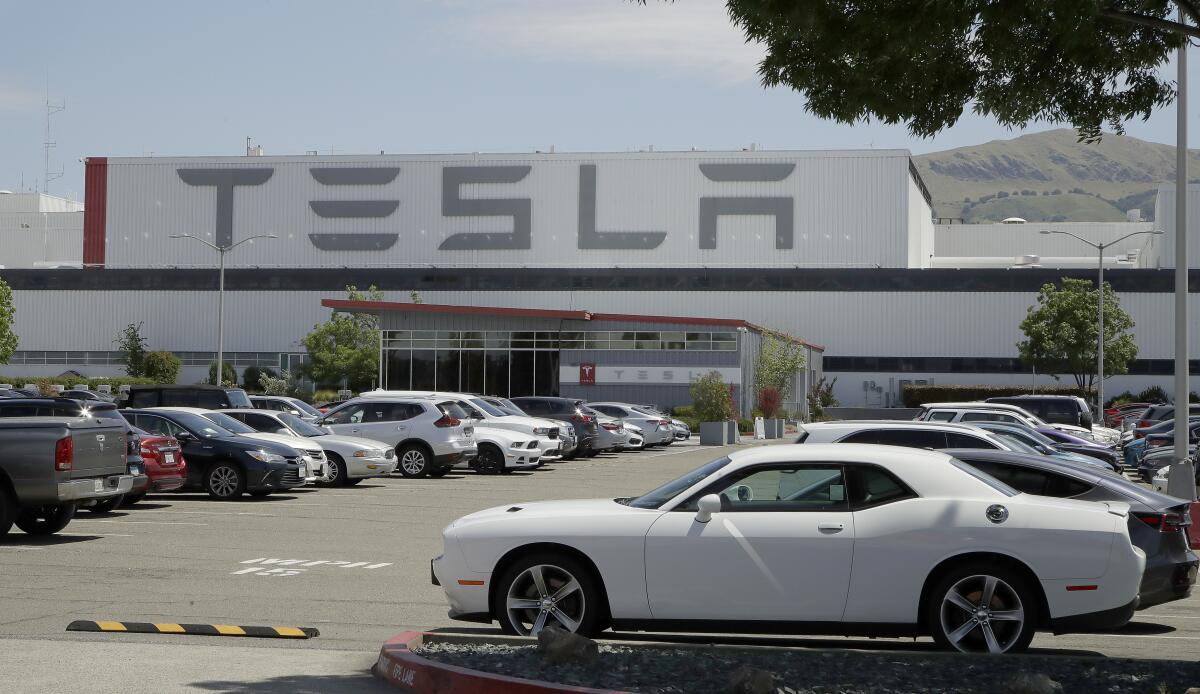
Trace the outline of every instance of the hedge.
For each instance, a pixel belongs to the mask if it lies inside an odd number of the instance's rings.
[[[88,385],[90,389],[95,390],[98,385],[109,384],[115,394],[121,385],[152,384],[157,383],[153,379],[137,377],[89,378],[74,376],[50,377],[6,376],[0,375],[0,383],[7,383],[19,388],[27,384],[35,384],[43,394],[48,395],[52,393],[54,385],[62,385],[70,389],[82,384]]]
[[[949,384],[945,385],[905,385],[902,389],[902,400],[905,407],[918,407],[926,403],[947,402],[969,402],[980,401],[993,397],[1033,394],[1044,395],[1061,395],[1080,396],[1090,400],[1094,395],[1094,391],[1066,385],[1038,386],[1035,390],[1029,386],[1015,385],[964,385]]]

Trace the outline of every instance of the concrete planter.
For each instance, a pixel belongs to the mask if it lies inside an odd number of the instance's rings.
[[[700,445],[724,445],[728,437],[726,422],[700,422]]]
[[[764,419],[765,439],[779,439],[784,437],[786,420],[782,419]]]
[[[726,441],[727,444],[735,444],[740,442],[740,433],[738,427],[738,421],[730,420],[726,422],[726,432],[727,436]]]

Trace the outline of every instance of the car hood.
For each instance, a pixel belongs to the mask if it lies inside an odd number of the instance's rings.
[[[461,529],[485,523],[527,521],[531,519],[559,519],[583,517],[591,518],[624,515],[634,513],[646,513],[659,514],[663,512],[655,509],[641,509],[618,503],[612,499],[578,499],[570,500],[544,501],[512,504],[490,508],[462,517],[452,523],[451,527]]]
[[[336,435],[313,436],[311,440],[316,442],[321,445],[338,446],[343,446],[347,448],[386,450],[393,447],[391,445],[380,441],[365,438]]]
[[[474,426],[474,437],[476,441],[486,441],[490,440],[501,444],[505,447],[516,441],[530,441],[536,438],[534,435],[523,432],[489,425],[485,423],[476,423]]]
[[[304,451],[316,448],[320,448],[320,446],[309,439],[293,436],[260,432],[240,434],[238,436],[282,444],[289,446],[299,451]]]

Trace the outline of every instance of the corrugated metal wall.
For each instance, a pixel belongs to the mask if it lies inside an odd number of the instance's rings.
[[[83,212],[55,213],[31,213],[0,214],[0,265],[9,268],[27,268],[40,261],[61,261],[80,263],[82,256],[82,235]]]
[[[192,234],[210,241],[215,240],[217,198],[216,187],[187,185],[177,169],[271,169],[270,178],[259,185],[239,185],[233,192],[233,241],[264,233],[280,237],[239,248],[227,258],[229,266],[317,267],[430,264],[487,266],[532,265],[576,267],[706,265],[874,265],[905,267],[908,261],[908,153],[882,150],[851,152],[699,152],[570,154],[452,155],[108,159],[106,264],[110,267],[215,266],[216,254],[194,241],[169,239],[172,234]],[[519,250],[439,250],[439,245],[455,233],[508,232],[514,220],[503,216],[476,217],[443,215],[443,169],[465,167],[528,166],[531,171],[516,183],[461,185],[463,199],[519,199],[531,201],[531,248]],[[716,249],[700,249],[700,204],[701,197],[790,198],[794,206],[794,248],[776,249],[774,219],[763,216],[718,216]],[[606,250],[579,248],[581,165],[596,165],[595,230],[667,232],[657,248]],[[781,181],[713,181],[700,170],[703,164],[795,165]],[[310,201],[398,201],[395,211],[382,217],[319,217]],[[326,185],[313,178],[312,168],[399,169],[393,181],[377,184]],[[309,238],[311,234],[371,234],[370,240],[395,244],[383,250],[319,250]],[[335,214],[356,212],[344,207]]]
[[[1053,223],[1032,222],[1024,224],[965,224],[935,225],[934,253],[938,258],[959,257],[1013,257],[1025,255],[1037,255],[1045,257],[1096,257],[1096,250],[1077,240],[1062,234],[1041,235],[1041,230],[1057,230],[1069,232],[1096,243],[1107,243],[1127,234],[1156,228],[1152,222],[1132,223],[1123,222],[1111,223]],[[1153,246],[1161,246],[1161,240],[1149,235],[1139,235],[1124,241],[1105,251],[1105,256],[1110,257]]]

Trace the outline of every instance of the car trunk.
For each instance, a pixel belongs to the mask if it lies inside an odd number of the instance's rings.
[[[102,422],[98,420],[81,420],[69,423],[72,445],[72,465],[70,473],[70,479],[79,479],[126,474],[126,437],[125,426],[112,422]]]

